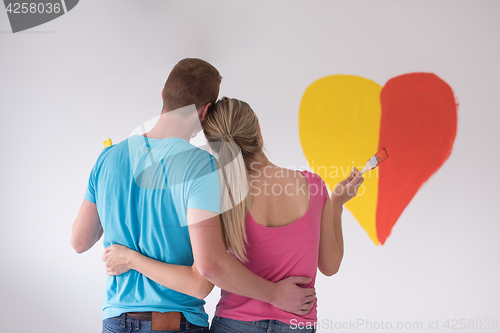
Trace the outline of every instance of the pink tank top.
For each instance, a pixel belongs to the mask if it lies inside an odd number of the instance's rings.
[[[310,195],[310,201],[308,210],[301,218],[288,225],[277,227],[266,227],[259,224],[253,219],[250,213],[247,214],[246,223],[246,230],[248,239],[247,250],[248,262],[244,264],[246,268],[261,277],[273,282],[279,281],[290,276],[303,276],[312,278],[312,283],[300,287],[314,287],[318,263],[320,231],[322,211],[328,196],[327,189],[321,177],[308,171],[303,171],[302,174],[306,177]],[[221,290],[221,298],[216,308],[216,316],[245,321],[254,321],[266,319],[273,319],[288,323],[294,318],[299,322],[317,322],[316,302],[308,314],[304,316],[299,316],[279,309],[267,303]]]

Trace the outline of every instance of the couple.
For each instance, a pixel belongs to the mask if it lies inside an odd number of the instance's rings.
[[[247,103],[227,97],[217,101],[221,79],[218,70],[204,60],[189,58],[180,61],[172,70],[164,86],[162,114],[154,128],[144,135],[136,135],[103,150],[91,172],[85,197],[72,229],[71,245],[79,253],[87,251],[104,235],[104,259],[108,277],[103,302],[103,332],[208,332],[208,316],[204,310],[204,299],[216,284],[223,291],[209,332],[315,332],[316,302],[314,284],[317,267],[324,274],[330,276],[336,273],[343,256],[341,217],[343,204],[355,196],[363,180],[357,170],[336,186],[330,199],[324,183],[318,175],[307,171],[300,172],[281,168],[271,163],[262,151],[263,141],[257,116]],[[217,160],[207,152],[193,146],[188,142],[200,129],[200,123]]]

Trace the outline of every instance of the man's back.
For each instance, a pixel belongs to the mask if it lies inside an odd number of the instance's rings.
[[[104,247],[119,243],[152,258],[169,263],[189,266],[193,264],[193,258],[186,218],[187,207],[208,210],[218,213],[220,205],[218,196],[219,180],[214,159],[208,153],[197,148],[180,138],[152,139],[141,136],[133,136],[123,142],[105,149],[99,157],[92,171],[85,199],[96,204],[104,232]],[[133,269],[124,274],[108,278],[104,297],[103,318],[115,317],[125,312],[154,311],[181,311],[191,323],[205,327],[208,318],[203,309],[204,301],[172,290],[159,285]]]

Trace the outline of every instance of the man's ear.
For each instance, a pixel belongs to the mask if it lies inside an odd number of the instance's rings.
[[[207,113],[208,109],[211,105],[210,101],[209,103],[202,107],[198,110],[199,114],[200,121],[201,123],[204,119]]]

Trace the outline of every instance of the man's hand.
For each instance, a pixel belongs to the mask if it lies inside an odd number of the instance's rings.
[[[302,288],[297,285],[302,284],[307,284],[311,282],[311,278],[303,277],[296,277],[292,276],[275,283],[275,291],[274,296],[270,303],[274,306],[282,310],[293,313],[297,315],[305,315],[310,311],[315,302],[316,297],[315,288]]]
[[[132,250],[125,246],[117,244],[113,244],[105,249],[102,259],[105,263],[106,274],[110,276],[120,275],[132,269],[132,264],[131,264],[135,251]]]

